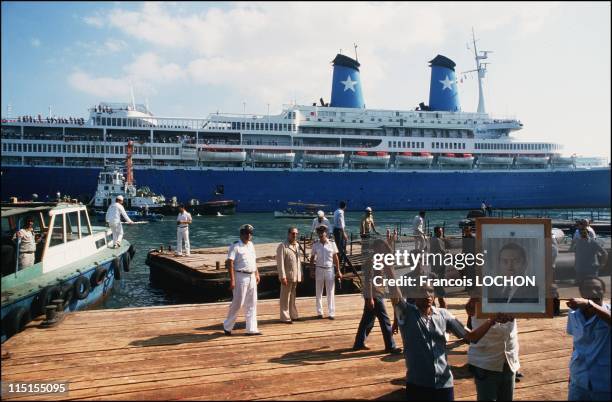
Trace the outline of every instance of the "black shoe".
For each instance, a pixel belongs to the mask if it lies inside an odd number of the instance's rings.
[[[518,372],[516,373],[516,377],[521,378],[525,377],[524,376],[522,373]]]
[[[335,320],[335,317],[331,316],[329,316],[328,319],[331,320]]]
[[[366,350],[370,350],[370,349],[367,345],[364,345],[360,346],[354,346],[353,349],[355,351]]]
[[[224,334],[227,336],[231,336],[231,331],[228,331],[224,329]]]
[[[402,348],[398,347],[394,347],[396,348],[389,349],[385,349],[385,352],[394,355],[398,355],[402,354]]]
[[[255,336],[264,335],[260,332],[256,332],[254,333],[248,332],[244,334],[247,336]]]
[[[319,319],[323,319],[323,315],[318,315],[317,318]]]

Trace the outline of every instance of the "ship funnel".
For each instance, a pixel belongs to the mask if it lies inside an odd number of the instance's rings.
[[[439,111],[445,111],[456,112],[461,110],[460,105],[456,81],[455,68],[455,63],[447,57],[438,54],[434,59],[430,61],[431,73],[429,104],[430,110]]]
[[[360,63],[356,60],[338,53],[333,62],[333,76],[331,100],[330,107],[360,108],[365,108],[359,70]]]

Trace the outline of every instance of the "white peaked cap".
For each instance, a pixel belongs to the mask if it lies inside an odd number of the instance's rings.
[[[122,195],[118,195],[116,198],[116,200],[120,200],[123,201],[123,199],[124,199]]]
[[[322,217],[321,218],[325,216],[324,212],[321,210],[320,209],[317,213],[318,217]]]

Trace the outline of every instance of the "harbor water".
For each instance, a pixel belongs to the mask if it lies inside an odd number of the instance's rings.
[[[111,308],[140,307],[186,303],[195,301],[175,291],[170,292],[152,285],[149,280],[149,267],[144,263],[148,250],[170,245],[174,250],[176,246],[176,225],[174,216],[167,216],[161,221],[138,225],[124,225],[125,238],[137,247],[129,274],[125,273],[121,281],[116,281],[110,297],[97,308]],[[240,213],[224,216],[194,216],[190,231],[191,249],[225,246],[238,239],[238,228],[245,223],[250,223],[255,227],[253,243],[280,242],[286,238],[286,233],[289,226],[297,226],[301,235],[310,235],[311,219],[275,219],[272,212],[267,213]],[[527,217],[547,216],[553,219],[564,219],[593,218],[597,220],[610,221],[610,209],[593,212],[584,210],[538,210],[494,211],[494,216],[510,217],[518,214]],[[374,211],[376,228],[381,233],[399,227],[403,235],[410,232],[412,220],[418,211]],[[466,217],[467,211],[428,211],[425,219],[429,233],[435,225],[444,226],[447,235],[460,235],[458,222]],[[356,240],[359,236],[359,223],[364,213],[348,210],[346,214],[346,226]]]

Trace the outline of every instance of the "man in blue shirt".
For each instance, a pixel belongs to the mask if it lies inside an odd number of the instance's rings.
[[[459,338],[471,342],[476,342],[485,335],[496,322],[505,323],[511,318],[499,313],[495,319],[488,319],[480,326],[473,330],[467,329],[446,309],[433,306],[434,296],[434,290],[431,285],[418,286],[411,290],[415,296],[415,303],[411,304],[401,299],[393,299],[396,314],[395,331],[399,326],[404,346],[404,354],[407,368],[406,383],[407,400],[412,401],[423,400],[454,401],[453,377],[447,360],[445,332],[450,332]]]
[[[568,307],[573,310],[568,314],[567,333],[573,336],[573,351],[570,363],[570,375],[568,395],[568,400],[572,401],[593,400],[610,400],[612,396],[611,391],[611,366],[610,347],[611,309],[610,304],[604,304],[605,284],[599,277],[584,279],[580,284],[580,291],[582,298],[573,298],[567,302]]]

